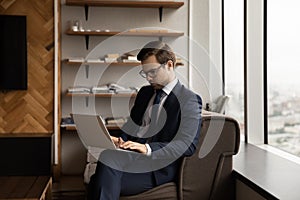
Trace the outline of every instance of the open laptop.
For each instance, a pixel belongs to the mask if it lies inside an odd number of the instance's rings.
[[[103,149],[119,150],[124,151],[131,152],[135,152],[133,151],[127,150],[116,147],[111,138],[109,132],[106,127],[104,121],[102,117],[98,115],[76,114],[71,114],[74,120],[79,137],[86,147],[95,147]]]

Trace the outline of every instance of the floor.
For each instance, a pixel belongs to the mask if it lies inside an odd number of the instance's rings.
[[[55,200],[85,200],[86,195],[86,191],[85,186],[83,182],[83,177],[81,176],[62,176],[59,182],[54,182],[52,186],[52,199]]]

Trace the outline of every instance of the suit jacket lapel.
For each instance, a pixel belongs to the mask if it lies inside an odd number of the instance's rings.
[[[179,97],[180,99],[180,91],[182,87],[182,85],[178,80],[178,82],[175,86],[171,92],[168,96],[165,102],[164,103],[163,107],[165,108],[166,112],[170,111],[176,103],[175,104],[176,100],[178,102]]]
[[[180,91],[182,87],[181,83],[178,82],[169,95],[168,95],[166,100],[163,105],[163,109],[164,109],[166,113],[165,114],[167,115],[162,114],[163,111],[162,110],[158,118],[157,128],[161,130],[165,129],[164,128],[168,129],[170,127],[165,127],[165,121],[168,119],[165,119],[165,117],[170,118],[169,121],[171,118],[171,122],[173,120],[172,118],[176,117],[176,114],[180,108],[179,97],[180,99]]]

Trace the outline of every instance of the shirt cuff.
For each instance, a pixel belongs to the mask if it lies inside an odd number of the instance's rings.
[[[151,148],[149,144],[145,144],[145,145],[147,149],[147,153],[146,154],[147,156],[151,156],[151,152],[152,152]]]

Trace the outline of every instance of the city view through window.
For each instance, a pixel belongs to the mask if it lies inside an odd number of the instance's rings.
[[[273,0],[267,2],[267,64],[268,94],[268,143],[271,145],[298,156],[300,156],[300,80],[299,76],[300,72],[300,37],[300,21],[299,23],[300,14],[299,10],[300,6],[300,2],[297,0],[287,0],[285,1]]]

